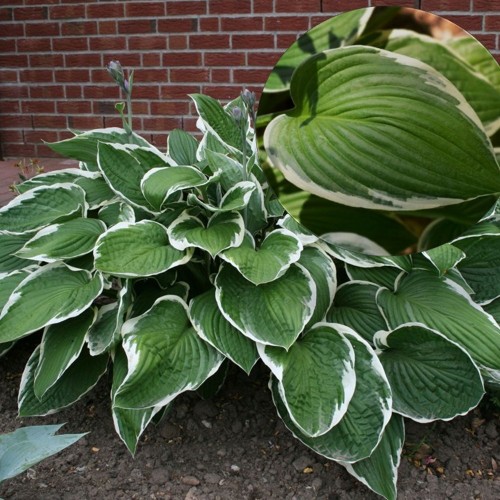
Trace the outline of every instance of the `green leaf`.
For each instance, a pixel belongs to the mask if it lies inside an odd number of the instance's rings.
[[[248,374],[258,359],[255,343],[243,335],[226,320],[218,308],[215,296],[215,289],[211,289],[203,294],[196,297],[190,302],[189,313],[191,321],[199,336],[236,364]]]
[[[241,210],[247,206],[253,192],[257,188],[255,184],[249,181],[242,181],[230,188],[221,199],[218,205],[213,205],[206,203],[201,199],[192,193],[188,194],[187,200],[189,204],[202,206],[209,211],[214,212],[219,212],[236,211]]]
[[[386,266],[378,267],[358,267],[347,263],[345,267],[348,276],[351,281],[363,281],[382,286],[389,289],[393,289],[397,278],[401,274],[401,270],[395,267]]]
[[[238,246],[242,243],[245,232],[244,222],[242,216],[236,212],[219,212],[211,216],[206,225],[199,218],[192,215],[190,211],[186,209],[167,229],[170,244],[179,251],[195,247],[200,248],[208,252],[214,257],[227,248]]]
[[[379,356],[393,392],[393,405],[394,411],[421,423],[426,423],[436,420],[450,420],[459,415],[465,415],[479,403],[484,393],[483,381],[478,369],[467,352],[461,347],[438,332],[416,323],[401,326],[390,332],[377,332],[374,340],[377,347],[382,350]]]
[[[323,435],[339,423],[345,414],[354,392],[356,384],[356,376],[354,368],[355,355],[351,344],[344,335],[347,329],[341,325],[337,325],[320,323],[311,328],[302,338],[294,343],[288,351],[281,348],[259,344],[258,349],[261,359],[271,370],[277,381],[278,392],[291,420],[305,436],[315,437]]]
[[[339,323],[348,326],[358,333],[363,339],[372,344],[374,335],[377,331],[387,329],[387,324],[377,306],[376,297],[379,287],[374,283],[350,281],[343,284],[337,290],[332,308],[327,313],[326,318],[328,322]]]
[[[39,362],[35,370],[34,379],[34,391],[37,398],[42,399],[44,395],[59,379],[70,366],[77,360],[81,353],[84,346],[87,333],[91,325],[95,318],[95,310],[88,309],[80,315],[57,324],[48,326],[44,332],[40,346],[40,355]]]
[[[450,269],[456,266],[459,262],[465,258],[465,254],[458,248],[450,244],[445,244],[438,247],[423,252],[423,256],[429,260],[438,271],[440,275],[444,275]]]
[[[75,184],[81,186],[85,192],[85,197],[90,210],[94,210],[106,205],[111,199],[115,198],[115,194],[101,175],[95,175],[92,177],[85,177],[83,176],[79,177],[75,180]]]
[[[403,418],[396,414],[393,414],[389,423],[385,429],[381,441],[371,455],[372,456],[352,464],[346,463],[342,463],[348,472],[376,493],[382,496],[388,500],[396,500],[397,494],[397,489],[396,487],[399,463],[404,442],[404,423]]]
[[[265,147],[271,161],[291,183],[302,189],[335,202],[357,207],[388,210],[417,210],[452,204],[500,191],[500,171],[490,143],[474,111],[451,83],[429,66],[415,59],[366,46],[355,46],[329,50],[308,59],[294,71],[290,90],[296,107],[291,112],[277,117],[266,128],[264,136]],[[472,169],[471,164],[481,166]]]
[[[99,143],[97,160],[99,168],[107,182],[113,191],[126,201],[136,207],[151,211],[151,208],[144,197],[140,187],[141,180],[150,168],[141,163],[133,156],[131,151],[124,146],[117,144],[113,144]]]
[[[103,222],[96,219],[86,218],[77,218],[57,224],[47,226],[38,231],[21,249],[16,252],[16,255],[25,259],[47,262],[54,262],[61,260],[74,258],[92,252],[95,244],[99,236],[106,230],[106,226]]]
[[[216,372],[223,360],[222,355],[199,337],[190,323],[187,306],[183,300],[176,296],[164,296],[156,301],[152,308],[142,315],[125,322],[122,329],[123,345],[128,361],[128,372],[123,382],[117,390],[114,399],[114,405],[123,408],[145,408],[169,403],[178,395],[187,390],[195,390],[209,377]]]
[[[168,155],[175,161],[177,165],[191,165],[196,163],[197,161],[196,153],[198,148],[198,141],[190,134],[180,129],[174,129],[169,133],[167,141],[167,147]]]
[[[98,239],[94,252],[96,269],[116,276],[127,277],[140,277],[154,275],[188,262],[193,252],[189,250],[185,252],[175,249],[169,242],[166,230],[162,225],[152,221],[145,220],[137,223],[120,222],[111,228]]]
[[[391,329],[396,329],[402,324],[415,322],[424,324],[429,328],[440,332],[450,340],[462,346],[481,367],[485,367],[495,370],[500,370],[500,329],[493,319],[489,316],[457,285],[448,279],[439,277],[424,271],[415,271],[400,278],[393,293],[388,290],[382,289],[378,292],[377,302]]]
[[[204,174],[194,167],[190,166],[175,166],[173,167],[161,167],[152,169],[147,172],[141,181],[141,189],[144,197],[155,210],[160,211],[170,196],[175,193],[182,190],[205,185],[209,180]]]
[[[0,209],[0,230],[12,234],[20,234],[34,232],[52,223],[73,217],[85,216],[87,208],[85,200],[85,193],[81,187],[70,184],[55,184],[48,186],[40,186],[16,197],[8,204]]]
[[[271,386],[273,400],[284,423],[298,439],[319,454],[331,460],[350,462],[361,460],[369,456],[378,444],[382,436],[383,431],[391,416],[391,390],[383,369],[374,351],[362,340],[353,333],[343,333],[354,349],[355,359],[356,387],[345,414],[337,425],[323,435],[316,437],[307,436],[295,425],[288,414],[286,407],[280,395],[278,384],[275,378],[272,379]]]
[[[499,298],[487,304],[483,305],[483,309],[494,318],[497,324],[500,325],[500,298]]]
[[[7,273],[24,268],[33,264],[32,262],[20,258],[15,255],[18,250],[23,247],[30,237],[29,235],[16,235],[4,233],[0,233],[0,273]]]
[[[247,280],[235,269],[225,263],[220,269],[215,281],[217,303],[225,318],[236,328],[252,340],[268,345],[272,345],[289,349],[293,344],[313,314],[316,300],[316,286],[309,272],[299,264],[293,264],[283,276],[274,281],[260,285],[255,285]]]
[[[77,401],[95,386],[106,370],[108,361],[108,354],[92,358],[87,350],[83,349],[78,359],[72,363],[55,384],[50,387],[41,399],[37,398],[34,391],[34,382],[35,370],[39,363],[40,347],[39,345],[33,353],[27,363],[21,379],[18,400],[19,416],[23,417],[48,415],[67,407]]]
[[[10,273],[0,273],[0,312],[8,302],[10,297],[12,293],[21,282],[28,276],[32,273],[33,269],[25,269],[21,270],[17,270]]]
[[[48,172],[38,174],[33,177],[28,179],[20,184],[16,185],[16,190],[22,194],[37,187],[63,183],[73,183],[78,179],[92,178],[99,174],[92,172],[87,172],[78,168],[67,168],[64,169]]]
[[[103,277],[98,273],[94,276],[88,271],[74,271],[63,265],[55,264],[50,264],[40,268],[25,278],[16,288],[1,312],[0,319],[0,341],[4,342],[17,339],[27,335],[48,325],[59,323],[67,319],[77,316],[87,309],[100,294],[103,288]]]
[[[132,223],[136,220],[134,211],[132,207],[124,202],[117,201],[108,204],[104,206],[99,210],[98,215],[99,219],[103,221],[109,227],[113,226],[121,222],[127,222]]]
[[[224,154],[206,149],[205,152],[205,156],[209,167],[213,175],[218,175],[219,181],[223,189],[227,191],[237,184],[244,180],[243,173],[243,166],[238,162]]]
[[[295,235],[289,231],[284,229],[276,229],[268,233],[257,249],[255,241],[251,234],[246,233],[244,240],[239,246],[225,250],[218,255],[223,259],[234,267],[249,281],[257,285],[273,281],[281,276],[285,273],[292,263],[299,260],[302,249],[302,245]]]
[[[54,435],[63,425],[48,425],[46,426],[31,426],[19,428],[12,432],[0,436],[0,483],[21,473],[43,460],[57,453],[70,446],[81,438],[87,433],[77,434],[72,434]]]

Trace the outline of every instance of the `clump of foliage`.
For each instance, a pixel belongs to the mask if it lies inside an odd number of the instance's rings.
[[[254,126],[254,96],[247,91],[224,107],[207,95],[191,95],[199,115],[200,140],[178,129],[169,134],[167,152],[163,152],[132,131],[127,117],[128,127],[92,130],[50,145],[55,151],[80,161],[79,168],[41,174],[19,185],[19,196],[0,211],[0,346],[4,351],[21,338],[43,329],[41,342],[28,361],[22,377],[18,400],[20,416],[46,415],[72,404],[93,388],[106,371],[112,370],[111,409],[116,430],[132,454],[146,425],[163,414],[179,394],[194,390],[224,372],[224,362],[233,363],[248,373],[259,360],[270,369],[270,389],[279,415],[296,438],[318,453],[343,465],[348,471],[381,496],[395,498],[398,466],[404,439],[404,416],[419,422],[451,419],[477,406],[484,393],[484,383],[500,385],[500,256],[497,248],[500,234],[500,205],[494,206],[475,227],[448,243],[418,255],[394,256],[368,256],[315,235],[287,215],[271,190],[259,162]]]

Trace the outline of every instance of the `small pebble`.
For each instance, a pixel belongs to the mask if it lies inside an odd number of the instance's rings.
[[[194,476],[183,476],[181,480],[182,483],[186,485],[192,486],[196,486],[200,484],[200,481]]]
[[[301,472],[307,467],[311,464],[311,459],[307,456],[303,455],[294,460],[292,463],[293,466],[297,472]]]
[[[220,482],[221,478],[222,477],[217,474],[213,473],[208,473],[204,475],[204,479],[207,483],[212,484],[217,484]]]
[[[234,472],[238,472],[240,471],[240,467],[234,464],[230,466],[231,471]]]

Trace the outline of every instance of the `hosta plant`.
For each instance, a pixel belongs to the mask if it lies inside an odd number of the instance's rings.
[[[50,145],[56,152],[79,160],[79,167],[39,175],[18,185],[19,195],[0,211],[0,345],[3,352],[19,339],[43,329],[41,341],[28,361],[21,380],[18,403],[20,416],[48,415],[75,402],[94,387],[106,371],[112,371],[111,410],[116,430],[132,454],[146,426],[165,412],[179,394],[196,389],[225,371],[224,363],[233,363],[248,373],[258,361],[269,368],[269,385],[279,416],[298,439],[319,454],[339,463],[370,488],[386,498],[395,498],[397,470],[404,442],[404,416],[419,422],[450,419],[475,407],[484,395],[484,383],[500,382],[499,273],[499,209],[490,210],[481,223],[452,243],[415,256],[369,257],[315,236],[285,213],[271,191],[259,163],[253,124],[253,95],[247,92],[224,107],[215,100],[201,94],[191,95],[199,115],[200,140],[178,129],[170,132],[167,151],[159,150],[127,127],[92,130]]]

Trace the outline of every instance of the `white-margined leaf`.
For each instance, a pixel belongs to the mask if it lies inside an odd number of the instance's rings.
[[[276,379],[279,394],[290,418],[303,434],[314,438],[323,435],[339,423],[345,414],[356,387],[356,375],[354,367],[355,355],[353,347],[343,334],[349,329],[341,325],[319,323],[310,329],[286,351],[285,349],[261,344],[257,345],[261,359],[270,369]]]
[[[303,245],[310,245],[317,242],[320,238],[312,232],[307,228],[301,224],[287,213],[284,217],[277,222],[277,225],[289,230],[295,234],[299,239]]]
[[[405,276],[401,276],[397,283],[394,293],[385,289],[378,290],[377,302],[390,328],[395,329],[406,323],[421,323],[432,329],[440,332],[453,342],[463,347],[480,366],[500,371],[500,329],[491,316],[485,313],[478,305],[474,303],[465,291],[453,282],[425,271],[415,271]]]
[[[269,215],[267,211],[265,202],[266,196],[260,183],[252,173],[250,178],[256,187],[256,189],[251,192],[250,198],[246,207],[246,228],[250,233],[254,234],[267,226]]]
[[[192,193],[188,194],[187,201],[193,205],[199,205],[212,212],[217,212],[236,211],[241,210],[248,205],[252,192],[256,189],[256,185],[252,182],[248,181],[242,181],[230,188],[221,199],[218,205],[213,205],[205,202],[194,194]]]
[[[351,281],[363,281],[382,286],[389,289],[393,289],[397,278],[401,274],[401,270],[395,267],[386,266],[378,267],[358,267],[350,264],[346,264],[345,267],[347,275]]]
[[[105,354],[97,357],[91,357],[87,350],[83,349],[80,355],[61,376],[54,385],[49,388],[41,399],[36,396],[34,390],[34,384],[35,370],[39,363],[40,346],[38,346],[29,359],[24,370],[21,380],[18,399],[19,416],[23,417],[32,416],[42,416],[54,413],[76,402],[96,385],[100,378],[106,372],[109,355]]]
[[[105,223],[97,219],[79,217],[62,223],[49,225],[39,230],[21,249],[16,252],[16,255],[25,259],[47,262],[55,262],[59,260],[71,259],[92,252],[95,244],[98,238],[107,229]]]
[[[205,225],[201,219],[191,214],[190,210],[186,210],[175,220],[170,225],[167,230],[170,243],[173,247],[180,251],[195,247],[200,248],[210,253],[213,258],[223,250],[240,245],[243,240],[245,232],[245,226],[242,216],[237,212],[222,212],[213,214]]]
[[[115,194],[106,181],[103,176],[95,172],[92,177],[88,176],[79,176],[74,182],[81,187],[82,187],[85,192],[85,198],[90,209],[95,210],[108,203],[110,199],[114,198]]]
[[[329,459],[338,461],[351,462],[361,460],[369,456],[378,445],[385,427],[390,419],[392,403],[391,390],[382,366],[376,354],[367,343],[352,333],[343,333],[354,349],[355,359],[356,387],[345,414],[337,425],[321,436],[313,437],[304,434],[291,420],[281,397],[278,385],[274,377],[271,382],[272,395],[279,414],[289,429],[297,438],[316,452]]]
[[[291,85],[291,92],[295,107],[291,112],[278,116],[266,128],[264,138],[266,150],[272,162],[293,185],[317,195],[350,206],[387,210],[418,210],[453,204],[500,191],[500,171],[490,143],[476,114],[457,89],[433,68],[413,58],[365,46],[355,46],[329,50],[309,58],[295,70]]]
[[[368,255],[379,256],[390,256],[389,252],[384,248],[375,242],[364,236],[363,235],[351,232],[329,232],[321,235],[321,237],[330,244],[343,248],[350,251]]]
[[[391,386],[393,393],[393,407],[395,411],[420,423],[426,423],[436,420],[450,420],[459,415],[464,415],[478,404],[484,393],[483,382],[479,371],[468,353],[464,349],[441,334],[420,324],[414,323],[401,326],[391,331],[379,332],[374,337],[375,345],[381,350],[379,357]]]
[[[7,303],[12,293],[16,288],[26,277],[30,275],[33,269],[25,269],[13,271],[9,273],[0,273],[0,280],[1,284],[0,289],[0,312]]]
[[[195,167],[189,166],[175,166],[173,167],[164,167],[154,168],[148,171],[141,180],[141,189],[144,197],[155,210],[161,211],[165,203],[170,196],[175,193],[182,190],[202,186],[208,183],[208,177]]]
[[[94,252],[96,270],[122,277],[141,277],[159,274],[179,265],[186,263],[191,258],[192,250],[180,251],[173,247],[169,242],[166,230],[162,225],[152,221],[146,220],[135,223],[120,222],[111,228],[98,239]]]
[[[199,337],[190,322],[186,302],[174,295],[162,297],[156,301],[152,308],[142,315],[131,319],[124,323],[122,330],[123,337],[123,345],[128,361],[128,372],[123,382],[115,393],[114,405],[123,408],[138,409],[167,404],[184,391],[196,389],[209,377],[216,372],[224,358],[219,352]]]
[[[172,158],[177,165],[194,165],[197,161],[196,153],[199,145],[197,140],[190,134],[181,129],[174,129],[169,134],[167,140],[167,151],[170,158]]]
[[[210,344],[242,369],[248,374],[258,359],[258,353],[254,342],[245,336],[225,319],[220,311],[215,298],[215,289],[211,289],[203,294],[197,296],[190,302],[189,313],[192,324],[201,338]]]
[[[98,173],[85,171],[78,168],[66,168],[64,169],[41,173],[34,176],[21,183],[16,185],[16,190],[21,194],[37,187],[61,183],[73,183],[78,179],[90,178],[91,179],[99,175]]]
[[[126,203],[119,201],[114,201],[104,206],[99,210],[98,214],[98,218],[104,222],[109,228],[121,222],[125,222],[132,223],[136,221],[135,213],[132,207]]]
[[[219,176],[219,181],[223,189],[227,191],[240,182],[244,181],[243,166],[238,162],[225,154],[207,149],[204,152],[209,167],[213,174]]]
[[[4,342],[20,338],[44,327],[77,316],[90,306],[94,300],[99,296],[103,288],[103,278],[98,272],[93,276],[90,272],[81,270],[76,271],[60,264],[50,264],[40,268],[27,276],[16,288],[10,296],[0,315],[0,341]]]
[[[499,298],[483,306],[483,309],[494,318],[497,324],[500,325],[500,298]]]
[[[243,277],[238,271],[228,264],[224,264],[219,271],[215,280],[217,304],[226,319],[246,336],[255,341],[267,345],[271,345],[289,349],[293,344],[312,316],[317,296],[316,286],[309,272],[303,267],[298,264],[293,264],[283,276],[271,282],[260,285],[255,285]]]
[[[76,317],[71,318],[60,323],[48,326],[44,331],[40,347],[40,355],[38,364],[35,370],[34,379],[34,392],[38,399],[42,399],[44,395],[59,379],[64,373],[79,357],[85,344],[85,341],[88,330],[95,318],[95,310],[88,309]]]
[[[15,255],[18,250],[23,247],[26,242],[30,239],[30,234],[19,235],[4,233],[0,233],[0,273],[9,273],[16,270],[22,269],[33,264],[32,262],[20,258]]]
[[[464,259],[465,255],[459,248],[450,244],[445,244],[422,252],[423,256],[428,259],[437,270],[440,275],[444,275],[450,269],[456,266],[460,261]]]
[[[86,215],[87,207],[85,200],[85,193],[82,188],[73,184],[65,183],[38,187],[16,197],[8,204],[0,209],[0,230],[12,234],[32,233],[52,223],[67,219]]]
[[[272,281],[283,275],[293,262],[298,261],[303,247],[301,243],[295,235],[286,229],[276,229],[268,233],[257,249],[255,241],[251,234],[247,232],[243,241],[239,246],[227,249],[219,254],[220,257],[237,269],[248,280],[257,285]]]
[[[348,472],[376,493],[388,500],[396,500],[397,494],[397,486],[398,468],[400,463],[405,434],[403,418],[397,414],[393,414],[388,424],[385,428],[382,438],[370,457],[351,464],[341,462]]]

